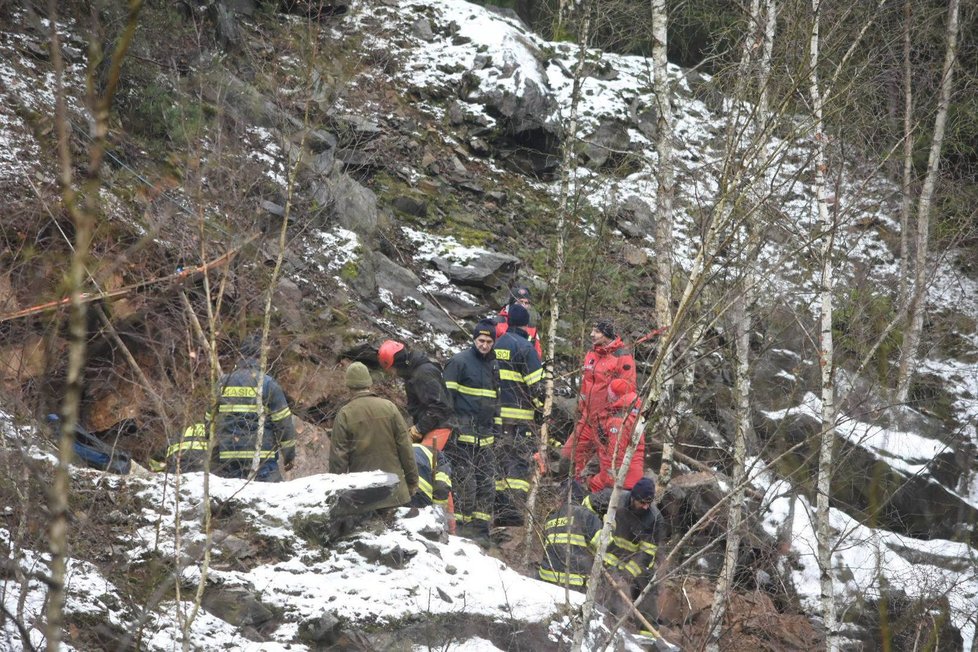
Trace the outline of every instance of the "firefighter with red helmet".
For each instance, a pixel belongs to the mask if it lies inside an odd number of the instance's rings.
[[[407,410],[413,421],[410,431],[413,442],[420,442],[424,436],[428,434],[446,442],[451,433],[452,410],[450,402],[446,394],[441,368],[420,351],[409,350],[404,343],[393,340],[386,340],[378,349],[378,362],[384,370],[395,374],[404,381]]]
[[[597,454],[599,470],[596,474],[586,479],[590,490],[594,492],[613,487],[617,474],[634,431],[641,409],[641,402],[633,385],[623,378],[617,378],[609,384],[608,393],[609,405],[600,419],[598,435]],[[630,489],[644,475],[644,436],[638,442],[622,484],[625,489]]]

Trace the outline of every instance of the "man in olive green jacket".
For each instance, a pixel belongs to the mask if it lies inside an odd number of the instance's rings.
[[[419,476],[408,428],[400,412],[393,403],[374,394],[370,389],[372,382],[368,369],[361,362],[353,362],[346,371],[346,386],[356,392],[351,400],[340,409],[334,422],[330,451],[329,470],[333,474],[380,470],[397,475],[400,481],[392,496],[375,507],[382,508],[399,506],[408,503],[418,487]]]

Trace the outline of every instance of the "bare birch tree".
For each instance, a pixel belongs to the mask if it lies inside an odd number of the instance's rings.
[[[903,159],[901,187],[900,244],[900,264],[899,271],[897,305],[902,307],[908,303],[908,268],[910,257],[910,246],[912,202],[911,187],[913,175],[913,139],[914,133],[913,108],[913,81],[911,56],[912,42],[912,31],[911,27],[912,9],[911,0],[904,1],[903,47],[902,53],[903,79]]]
[[[945,55],[942,71],[940,89],[927,168],[917,205],[916,216],[913,293],[910,298],[909,325],[900,357],[895,399],[898,404],[906,402],[913,373],[918,357],[924,317],[924,308],[926,301],[930,219],[938,173],[953,85],[953,74],[958,48],[957,43],[960,7],[960,0],[949,0]]]
[[[739,554],[743,513],[746,448],[746,439],[751,427],[749,359],[750,316],[748,309],[753,292],[753,276],[749,271],[754,262],[746,242],[741,256],[743,278],[734,298],[729,317],[734,333],[734,399],[735,424],[732,481],[734,485],[733,494],[728,512],[724,561],[714,594],[707,634],[706,651],[718,652],[724,617],[732,588]],[[771,67],[770,58],[773,41],[773,23],[763,18],[759,0],[752,0],[748,20],[750,31],[744,42],[734,96],[737,103],[745,96],[745,80],[756,70],[760,99],[755,120],[762,126],[767,119],[767,76]],[[768,0],[765,9],[771,15],[774,11],[774,0]],[[746,194],[751,197],[753,183],[748,183]],[[750,224],[744,224],[745,231],[750,232]],[[759,128],[757,132],[762,135],[766,130]]]
[[[651,59],[656,108],[656,148],[658,160],[657,175],[655,244],[656,252],[657,278],[655,301],[656,322],[659,327],[671,327],[673,320],[672,303],[673,249],[673,226],[672,203],[674,188],[674,172],[672,158],[672,106],[667,54],[668,42],[668,13],[666,0],[651,0],[652,40]],[[671,338],[667,338],[659,345],[664,347],[663,361],[656,369],[657,373],[654,383],[653,401],[668,404],[671,399],[673,381],[669,373],[672,355]],[[674,417],[666,420],[663,442],[663,451],[658,483],[663,487],[668,485],[672,474],[673,457],[678,424]]]
[[[74,224],[75,238],[70,262],[67,287],[70,300],[67,384],[61,408],[62,416],[58,448],[58,460],[49,496],[51,518],[49,524],[50,572],[45,610],[46,622],[44,628],[47,649],[52,652],[61,649],[68,541],[68,515],[70,488],[69,465],[72,459],[75,427],[78,423],[82,389],[82,373],[85,362],[87,333],[87,303],[83,300],[91,244],[99,208],[102,165],[108,132],[108,122],[112,98],[117,87],[121,65],[134,35],[141,4],[138,0],[130,2],[128,18],[110,58],[105,86],[100,94],[94,81],[102,53],[97,47],[92,50],[89,63],[87,104],[92,114],[92,130],[86,170],[79,184],[74,178],[65,85],[65,68],[61,53],[58,2],[51,0],[48,7],[50,26],[50,49],[55,81],[55,130],[57,141],[59,183],[62,205]]]
[[[578,57],[573,76],[571,99],[562,149],[561,177],[555,235],[552,270],[549,282],[549,313],[546,359],[556,360],[557,327],[561,306],[559,290],[565,265],[565,250],[568,224],[572,211],[570,180],[573,162],[576,158],[578,131],[578,108],[587,55],[588,42],[590,38],[591,2],[586,2],[577,8],[584,15],[578,38]],[[541,476],[538,465],[532,465],[530,487],[527,499],[526,529],[523,558],[524,564],[528,564],[533,547],[531,543],[536,530],[534,519]],[[546,460],[550,433],[550,420],[553,412],[555,383],[553,373],[546,373],[542,424],[539,436],[538,455],[540,460]]]
[[[832,256],[835,234],[833,219],[829,212],[826,183],[827,161],[827,137],[824,125],[824,93],[819,81],[821,0],[811,0],[812,19],[808,56],[809,91],[812,115],[812,135],[814,143],[814,181],[816,220],[822,241],[821,252],[819,356],[821,374],[821,436],[816,493],[816,515],[817,555],[820,568],[821,609],[826,631],[826,649],[831,652],[838,649],[834,587],[831,562],[832,550],[830,515],[830,484],[832,473],[836,414],[833,371],[834,358],[832,325],[833,311],[833,267]]]

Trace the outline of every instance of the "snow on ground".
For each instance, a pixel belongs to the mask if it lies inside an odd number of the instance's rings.
[[[837,601],[841,609],[859,599],[876,600],[883,585],[901,589],[911,598],[947,596],[951,605],[953,625],[961,631],[967,650],[975,636],[975,618],[978,612],[978,551],[963,543],[937,539],[922,540],[864,526],[844,512],[833,508],[829,517],[836,534],[833,562]],[[790,540],[800,563],[791,569],[791,576],[808,612],[818,614],[820,590],[813,508],[804,496],[790,497],[791,486],[764,470],[764,461],[756,459],[748,464],[754,483],[766,489],[767,514],[763,526],[773,537],[785,527],[791,501],[795,501]],[[927,478],[935,482],[925,464],[947,448],[944,443],[912,433],[888,430],[875,425],[842,418],[836,427],[837,434],[878,456],[893,469]],[[809,392],[797,407],[764,413],[770,419],[804,416],[820,420],[821,401]],[[974,493],[958,492],[962,499],[973,503]]]
[[[287,561],[259,566],[249,572],[211,570],[211,577],[225,586],[254,586],[260,590],[265,603],[281,607],[292,622],[318,616],[326,604],[338,617],[361,623],[384,624],[428,613],[452,613],[460,611],[501,619],[546,620],[563,604],[564,590],[520,575],[467,540],[450,536],[448,543],[431,542],[417,532],[436,516],[428,509],[415,518],[403,518],[390,530],[357,535],[356,542],[383,550],[402,549],[413,558],[401,570],[367,562],[354,548],[354,541],[340,542],[327,555],[309,546],[294,534],[291,525],[294,520],[329,512],[337,490],[378,486],[387,481],[386,473],[374,472],[337,476],[326,474],[275,484],[245,484],[240,481],[211,477],[211,496],[223,501],[233,501],[261,535],[280,540],[296,551]],[[181,489],[181,511],[193,512],[202,499],[202,474],[184,474]],[[152,506],[164,501],[166,514],[175,513],[172,489],[166,496],[159,481],[148,483],[143,495]],[[143,549],[148,553],[155,523],[147,523],[141,538]],[[163,540],[172,542],[173,536],[164,536]]]
[[[951,624],[961,632],[965,650],[969,650],[975,637],[975,619],[978,614],[978,555],[967,544],[945,540],[918,540],[884,530],[868,528],[838,509],[831,509],[830,526],[838,533],[833,542],[836,547],[833,557],[834,581],[840,620],[844,617],[844,609],[861,600],[871,601],[880,598],[881,587],[886,586],[903,591],[911,598],[949,599]],[[792,566],[791,577],[808,613],[817,614],[820,610],[820,578],[815,531],[815,509],[804,496],[788,497],[780,495],[789,489],[781,481],[771,481],[765,501],[769,505],[764,527],[773,536],[785,527],[791,500],[795,501],[790,538],[797,563]]]
[[[497,92],[520,97],[532,82],[550,94],[558,107],[555,115],[539,117],[556,125],[571,104],[572,74],[578,54],[576,45],[547,41],[524,31],[519,23],[462,0],[400,0],[398,8],[367,4],[355,10],[350,19],[364,27],[364,32],[398,59],[400,65],[393,73],[393,83],[418,88],[438,88],[453,93],[467,84],[462,77],[475,75],[480,93]],[[676,141],[675,252],[677,264],[689,270],[703,237],[697,220],[717,202],[724,147],[723,125],[734,117],[733,110],[750,111],[729,103],[716,111],[695,97],[684,69],[670,65],[669,74],[673,88],[673,125]],[[858,264],[839,265],[836,282],[843,288],[860,262],[876,287],[893,287],[894,257],[874,229],[861,228],[860,223],[896,227],[898,188],[872,166],[835,161],[844,168],[838,193],[840,227],[837,239],[838,255]],[[808,238],[816,222],[815,194],[808,178],[813,143],[807,121],[798,118],[794,135],[772,138],[765,144],[757,195],[766,197],[769,207],[780,213],[777,224],[800,242]],[[578,121],[585,138],[603,123],[626,120],[656,104],[649,63],[647,58],[588,50],[589,60],[596,69],[614,73],[589,76],[582,81]],[[580,168],[573,176],[587,201],[598,210],[613,211],[631,196],[654,207],[657,158],[652,140],[638,129],[629,129],[630,149],[640,168],[623,178]],[[758,276],[765,279],[765,294],[774,291],[796,305],[815,292],[818,277],[798,263],[798,255],[786,255],[784,243],[771,239],[760,256]],[[378,20],[402,36],[399,44],[371,36],[370,20]],[[473,93],[462,103],[465,110],[493,123]],[[444,112],[437,102],[419,101],[419,106],[437,118]],[[559,182],[543,185],[550,193],[559,193]],[[702,84],[710,79],[699,75]]]
[[[320,475],[277,484],[257,484],[210,477],[212,498],[234,503],[259,535],[276,539],[295,552],[284,561],[259,565],[249,571],[210,569],[208,581],[226,587],[243,587],[261,594],[262,603],[282,609],[284,625],[271,634],[272,642],[259,644],[243,638],[233,626],[201,610],[190,629],[191,649],[266,650],[307,650],[294,642],[298,624],[328,610],[345,621],[365,626],[393,624],[404,619],[420,619],[433,614],[473,613],[495,619],[546,622],[563,607],[563,589],[518,574],[468,540],[450,536],[446,544],[428,540],[418,531],[441,522],[431,508],[410,519],[403,508],[394,528],[364,533],[335,544],[330,551],[310,547],[288,527],[292,519],[328,512],[334,491],[346,488],[374,486],[385,481],[386,474],[376,472],[340,476]],[[139,616],[112,584],[90,563],[70,560],[66,613],[101,616],[126,632]],[[130,543],[132,559],[175,554],[173,518],[177,507],[172,486],[164,488],[164,476],[132,481],[140,488],[140,495],[150,506],[144,511],[139,535]],[[180,649],[180,629],[190,607],[167,600],[150,613],[143,628],[143,649],[160,652]],[[204,474],[182,475],[180,506],[183,549],[204,539],[198,528]],[[362,544],[385,552],[398,548],[411,558],[401,569],[367,561],[357,550]],[[47,588],[40,580],[31,580],[25,595],[24,622],[38,622]],[[26,570],[45,570],[43,555],[21,550],[17,563]],[[15,614],[22,589],[8,580],[3,593],[4,607]],[[20,641],[20,634],[8,618],[0,634],[16,648]],[[450,649],[465,650],[493,650],[486,641],[474,639]],[[201,578],[196,565],[184,570],[184,583],[192,584]],[[75,468],[76,481],[102,474]],[[29,631],[35,646],[43,639],[39,630]],[[0,544],[9,541],[9,533],[0,529]],[[572,592],[571,601],[579,604],[584,595]]]

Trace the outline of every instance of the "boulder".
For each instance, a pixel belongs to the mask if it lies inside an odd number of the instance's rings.
[[[631,103],[628,109],[628,114],[632,125],[643,135],[651,141],[655,141],[657,133],[657,126],[658,112],[654,104],[646,104],[640,97],[636,97]]]
[[[403,213],[417,217],[426,217],[428,212],[428,206],[427,202],[404,195],[399,195],[392,200],[391,205],[397,210]]]
[[[353,548],[362,557],[373,565],[379,564],[397,569],[404,568],[408,561],[417,554],[417,550],[407,550],[398,545],[387,545],[376,539],[357,539],[353,544]]]
[[[373,256],[376,263],[376,281],[379,288],[388,291],[399,304],[394,309],[408,310],[414,313],[421,321],[442,332],[451,332],[457,329],[455,322],[439,308],[432,303],[419,289],[422,282],[414,272],[398,265],[382,254],[376,252]]]
[[[481,251],[463,264],[443,257],[435,257],[432,261],[436,267],[457,284],[493,290],[508,286],[509,282],[513,279],[521,263],[520,259],[514,256],[490,251]]]
[[[655,220],[652,207],[644,200],[634,195],[630,195],[622,202],[613,218],[616,225],[626,237],[639,238],[644,238],[653,234],[655,229]]]
[[[620,165],[624,153],[630,145],[630,138],[628,132],[628,125],[618,120],[603,120],[594,131],[584,138],[583,142],[582,153],[588,167],[595,169]]]
[[[253,86],[224,70],[210,72],[197,82],[207,102],[220,106],[243,124],[254,124],[268,128],[280,129],[288,134],[305,128],[302,122],[264,96]]]
[[[463,98],[483,105],[487,113],[497,119],[497,129],[486,135],[492,138],[491,143],[498,151],[499,157],[519,172],[536,177],[548,177],[557,169],[560,159],[561,132],[559,125],[551,122],[550,117],[556,114],[557,106],[553,97],[531,79],[524,79],[519,92],[515,93],[505,87],[480,88]]]
[[[207,8],[207,13],[209,18],[214,24],[216,40],[226,49],[236,49],[240,46],[241,36],[235,20],[233,9],[228,7],[225,0],[219,0],[209,4]]]
[[[376,242],[378,229],[387,223],[387,218],[379,209],[376,195],[369,189],[360,184],[347,174],[341,172],[312,185],[312,198],[327,209],[328,220],[356,233],[367,248],[373,248]]]
[[[201,606],[209,613],[237,627],[246,627],[259,628],[265,625],[275,617],[274,612],[260,601],[252,591],[243,587],[231,587],[209,586],[205,589]]]

